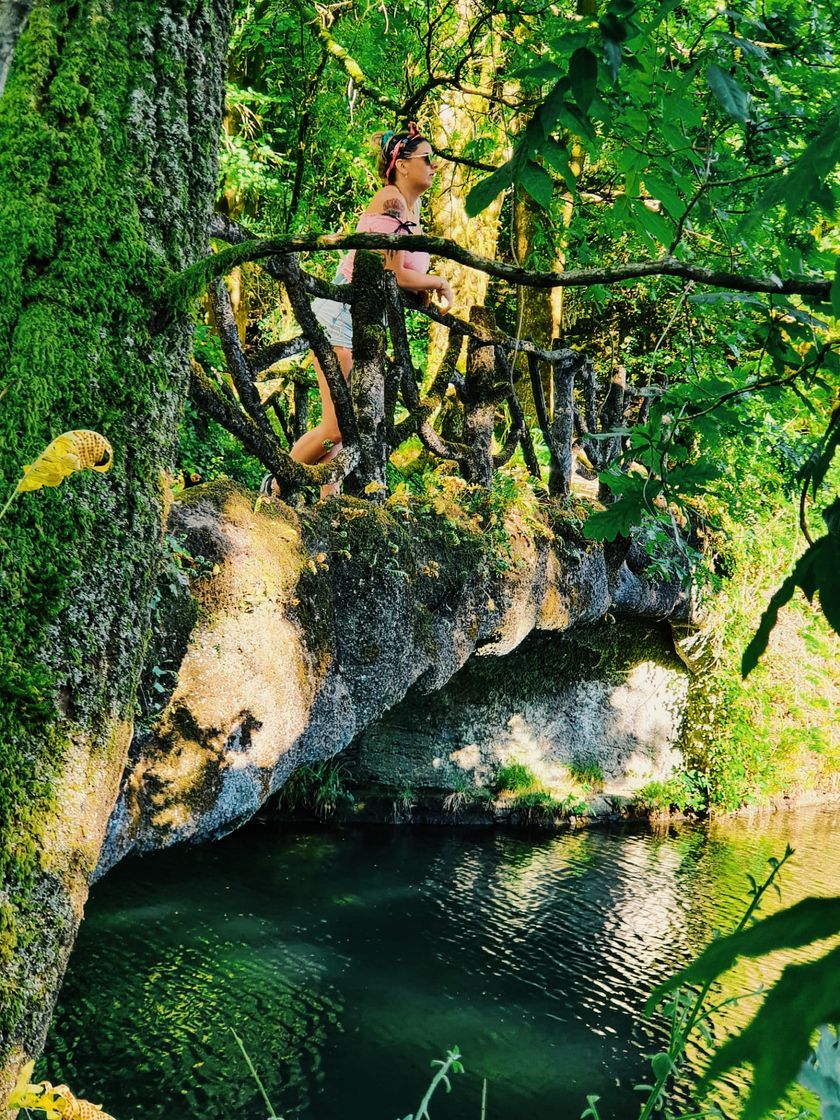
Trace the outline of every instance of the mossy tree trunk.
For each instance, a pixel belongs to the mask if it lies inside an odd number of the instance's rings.
[[[155,315],[164,281],[203,253],[214,189],[230,0],[36,0],[17,45],[0,109],[0,370],[2,374],[0,494],[9,494],[22,470],[61,431],[79,428],[97,429],[113,443],[116,464],[108,475],[75,474],[59,487],[17,496],[0,527],[0,1108],[16,1064],[40,1048],[125,762],[139,666],[147,636],[177,424],[187,384],[191,332],[187,317]]]
[[[494,390],[495,370],[495,354],[493,346],[471,337],[469,341],[465,384],[464,437],[468,452],[465,474],[468,481],[489,490],[492,486],[493,472],[492,444],[496,406]],[[472,325],[493,333],[496,327],[494,313],[490,308],[475,306],[470,309],[469,321]]]

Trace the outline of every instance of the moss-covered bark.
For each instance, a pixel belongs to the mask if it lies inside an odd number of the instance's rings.
[[[202,252],[216,174],[216,150],[229,15],[229,0],[43,0],[35,3],[18,45],[0,108],[0,364],[3,398],[0,407],[0,494],[8,494],[26,464],[61,430],[92,427],[107,436],[116,451],[110,475],[75,475],[59,488],[18,496],[0,527],[0,1062],[0,1070],[39,1047],[78,920],[110,804],[116,794],[130,732],[138,667],[147,635],[149,602],[161,536],[166,475],[187,378],[189,324],[177,319],[155,334],[154,312],[164,281]]]

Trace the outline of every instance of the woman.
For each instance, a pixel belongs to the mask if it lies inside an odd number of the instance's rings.
[[[373,138],[378,151],[378,171],[384,185],[373,197],[356,225],[357,232],[416,234],[422,233],[419,212],[419,199],[433,184],[435,169],[432,148],[412,121],[405,133],[386,132]],[[453,292],[445,277],[430,274],[428,253],[401,250],[385,252],[385,267],[394,272],[399,287],[427,298],[436,296],[444,313],[452,306]],[[330,392],[319,364],[313,357],[322,407],[321,422],[298,439],[291,450],[291,457],[300,463],[313,464],[329,461],[341,448],[341,437]],[[345,379],[349,376],[352,363],[352,325],[349,305],[316,297],[311,306],[334,350]],[[351,251],[341,260],[335,280],[339,285],[351,282],[355,251]],[[321,497],[338,494],[338,483],[321,487]]]

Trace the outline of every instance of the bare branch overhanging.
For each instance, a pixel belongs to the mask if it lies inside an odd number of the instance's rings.
[[[403,250],[424,251],[456,262],[513,284],[537,288],[606,286],[628,280],[657,276],[671,276],[715,288],[783,296],[798,295],[824,302],[829,301],[831,281],[801,277],[783,279],[773,276],[757,276],[688,264],[669,256],[596,269],[577,269],[560,272],[538,272],[478,255],[447,239],[423,235],[392,235],[373,233],[350,233],[346,234],[307,234],[248,241],[233,245],[192,265],[173,280],[174,294],[191,289],[199,292],[213,279],[246,262],[298,253],[346,250]]]

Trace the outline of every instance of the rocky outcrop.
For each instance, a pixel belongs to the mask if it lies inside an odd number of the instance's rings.
[[[489,523],[390,503],[384,508],[348,498],[299,512],[277,502],[255,512],[252,498],[229,482],[191,490],[173,508],[170,527],[194,573],[190,580],[170,569],[159,608],[161,638],[152,643],[144,693],[148,701],[165,690],[163,706],[139,728],[100,860],[99,875],[131,851],[145,852],[177,842],[206,840],[221,836],[251,817],[298,766],[333,756],[401,700],[411,688],[425,694],[440,689],[474,653],[502,655],[515,648],[533,629],[563,631],[611,614],[662,619],[685,609],[680,588],[646,581],[639,557],[606,556],[600,546],[584,545],[559,521],[552,532],[509,512]]]
[[[519,763],[559,799],[577,790],[597,813],[631,798],[649,782],[667,780],[682,759],[678,745],[690,678],[675,652],[667,629],[636,621],[604,621],[560,635],[534,632],[504,659],[473,658],[433,698],[412,693],[354,741],[346,760],[344,782],[368,796],[377,789],[403,791],[424,801],[434,794],[458,794],[449,803],[470,805],[481,791],[492,787],[501,769]]]

